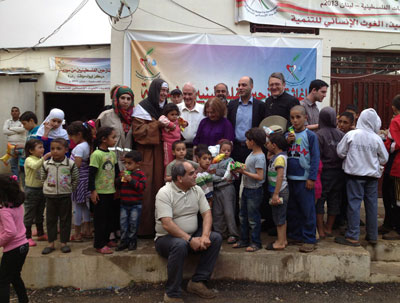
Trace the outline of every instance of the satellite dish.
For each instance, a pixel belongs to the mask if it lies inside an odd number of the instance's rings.
[[[117,20],[131,16],[136,10],[138,8],[139,4],[139,0],[96,0],[96,2],[102,11],[108,15],[113,19],[117,21]]]

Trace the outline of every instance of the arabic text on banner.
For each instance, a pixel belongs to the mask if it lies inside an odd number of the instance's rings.
[[[58,73],[56,81],[56,90],[88,90],[92,91],[97,90],[110,90],[110,58],[79,58],[55,57],[55,63]]]
[[[260,24],[265,24],[285,26],[310,27],[315,28],[357,30],[395,32],[400,32],[400,4],[399,0],[356,0],[352,1],[342,0],[305,0],[301,1],[289,0],[236,0],[236,22],[245,21]]]

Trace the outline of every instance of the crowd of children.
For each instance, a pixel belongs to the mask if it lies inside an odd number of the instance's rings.
[[[290,111],[290,127],[288,132],[267,132],[261,127],[250,128],[246,133],[246,146],[251,151],[243,164],[231,158],[233,146],[231,141],[222,138],[216,148],[198,144],[195,151],[195,161],[186,160],[186,145],[180,138],[179,109],[173,102],[166,105],[160,118],[164,148],[165,182],[171,182],[171,168],[178,161],[188,161],[196,168],[197,183],[202,189],[212,209],[213,229],[221,234],[233,248],[246,248],[246,252],[254,252],[262,248],[260,207],[269,203],[272,213],[272,219],[277,229],[277,240],[266,244],[266,250],[282,250],[292,243],[301,245],[300,252],[312,252],[316,247],[316,242],[332,236],[333,226],[344,222],[347,226],[345,234],[335,238],[335,242],[345,245],[360,246],[360,206],[364,200],[366,213],[366,239],[372,244],[376,243],[378,236],[377,216],[378,182],[386,162],[390,159],[385,171],[384,185],[392,195],[386,195],[385,207],[386,211],[385,228],[398,233],[391,238],[400,239],[398,222],[393,217],[400,205],[400,157],[396,154],[400,148],[400,94],[393,99],[394,116],[385,139],[378,135],[382,123],[374,109],[365,109],[359,116],[351,106],[338,116],[333,108],[327,107],[322,109],[319,116],[319,129],[315,133],[306,127],[307,116],[303,106],[294,106]],[[90,221],[93,213],[94,246],[97,252],[111,255],[115,246],[118,251],[137,248],[137,233],[141,215],[143,193],[146,187],[146,176],[140,168],[143,154],[134,150],[124,154],[124,171],[120,171],[116,154],[109,149],[116,145],[116,130],[111,127],[102,127],[96,130],[94,122],[74,121],[64,130],[64,112],[53,108],[40,127],[34,112],[25,112],[20,119],[28,133],[24,154],[21,160],[24,168],[24,195],[15,188],[18,184],[14,177],[0,176],[0,244],[4,249],[0,275],[6,275],[13,271],[18,296],[24,299],[24,286],[19,274],[30,245],[36,247],[31,226],[36,225],[37,240],[47,240],[49,244],[41,253],[48,254],[55,250],[55,242],[59,232],[62,253],[71,252],[68,242],[93,238]],[[120,203],[120,216],[121,242],[110,241],[112,209],[117,192]],[[233,182],[242,177],[240,209],[236,210],[237,195]],[[316,195],[315,186],[320,177],[323,192]],[[74,211],[74,233],[71,237],[72,207]],[[325,201],[327,205],[327,219],[324,223]],[[45,208],[47,236],[43,224]],[[238,212],[240,221],[239,229],[235,217]],[[9,262],[15,262],[12,270],[7,267]],[[74,146],[69,154],[72,141]],[[11,238],[8,229],[13,231]],[[24,212],[21,206],[24,200]]]

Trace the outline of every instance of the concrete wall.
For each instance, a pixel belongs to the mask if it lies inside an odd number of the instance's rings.
[[[44,107],[43,92],[60,92],[55,90],[57,71],[50,69],[49,60],[50,57],[80,57],[89,58],[93,57],[102,58],[110,58],[110,45],[98,45],[96,46],[75,46],[62,48],[58,47],[44,48],[39,48],[34,50],[30,50],[18,56],[11,60],[6,59],[18,54],[19,50],[13,50],[9,53],[0,49],[0,68],[15,67],[24,67],[44,74],[38,78],[37,83],[19,83],[19,77],[15,76],[0,77],[0,88],[1,96],[0,103],[1,107],[0,116],[0,123],[2,128],[5,119],[11,118],[10,111],[12,106],[18,106],[22,113],[27,110],[34,111],[37,115],[40,122],[44,119]],[[0,139],[0,155],[4,154],[6,147],[6,141],[5,137],[1,132]],[[4,165],[0,162],[0,173],[5,171]],[[90,93],[90,91],[74,91],[74,93]],[[98,93],[104,93],[108,94],[108,91],[92,91]],[[66,91],[61,91],[64,93],[69,93]],[[105,99],[107,104],[108,98]]]
[[[140,30],[174,32],[251,35],[249,22],[242,22],[236,25],[234,9],[235,1],[231,0],[204,0],[200,1],[192,0],[158,0],[156,6],[150,1],[141,1],[139,8],[133,16],[133,21],[129,29],[132,30]],[[396,51],[400,53],[400,44],[394,45],[399,39],[399,33],[387,33],[360,31],[332,30],[320,29],[320,36],[297,34],[282,34],[260,33],[253,34],[259,36],[296,37],[314,37],[323,39],[322,79],[329,83],[330,79],[331,50],[341,50]],[[112,34],[111,54],[112,74],[111,79],[112,83],[122,83],[123,79],[123,47],[124,37],[123,32],[118,32],[113,29]],[[323,106],[330,105],[329,91],[328,96],[323,102]],[[183,5],[186,9],[183,8],[178,5]],[[204,16],[205,18],[199,17],[198,15]],[[239,80],[241,75],[237,75]]]

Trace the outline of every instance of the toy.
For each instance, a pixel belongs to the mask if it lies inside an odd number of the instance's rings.
[[[7,150],[5,155],[0,158],[1,161],[3,161],[4,165],[8,166],[8,161],[9,163],[10,158],[14,157],[13,154],[15,149],[15,145],[8,143],[7,146]]]
[[[126,178],[125,180],[125,176],[130,175],[131,175],[131,171],[125,170],[124,173],[121,178],[121,182],[128,182]]]
[[[235,162],[231,162],[230,165],[230,169],[233,170],[241,168],[244,169],[246,168],[246,165],[243,163],[236,161]]]
[[[178,124],[182,132],[183,132],[186,127],[188,126],[188,122],[181,117],[179,117],[178,120]]]
[[[218,163],[224,159],[225,158],[225,154],[223,153],[218,154],[216,157],[215,156],[212,162],[212,164],[214,164]]]
[[[288,129],[291,134],[295,134],[295,132],[293,126],[290,126]]]

